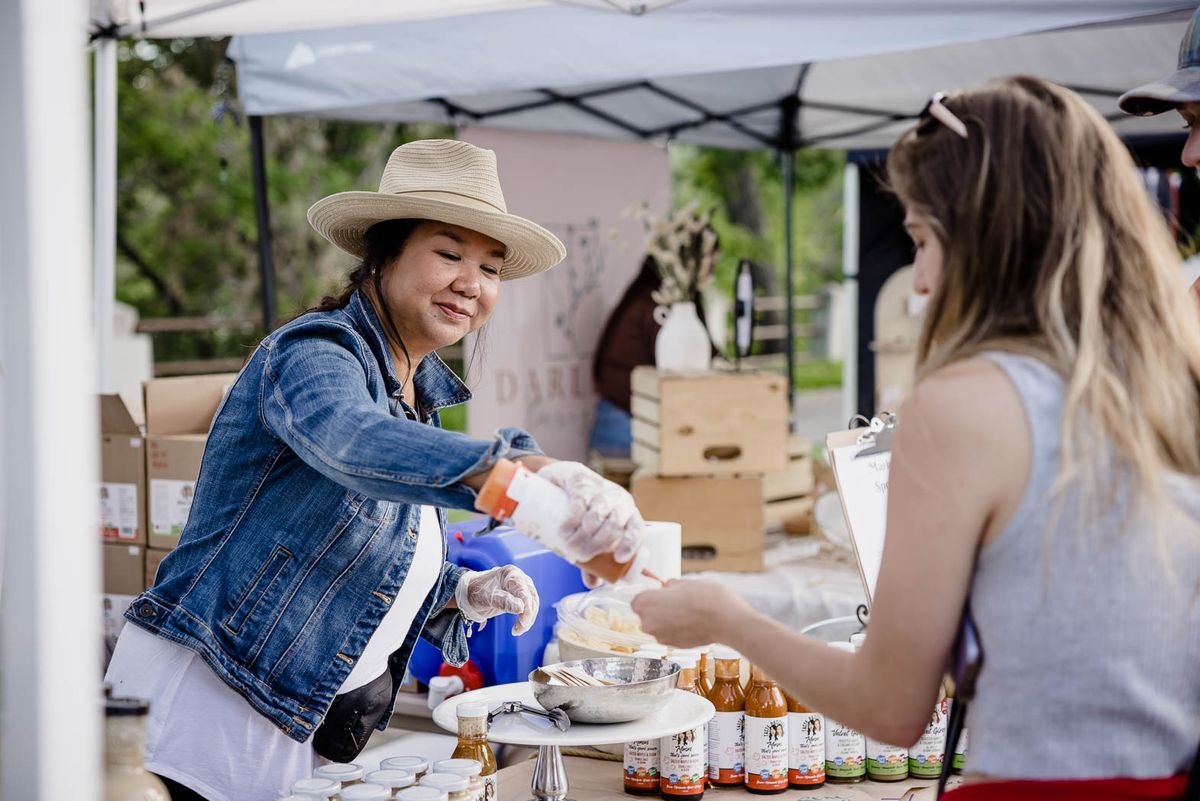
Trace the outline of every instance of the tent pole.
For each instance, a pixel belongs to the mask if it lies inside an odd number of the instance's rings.
[[[93,206],[94,316],[96,356],[96,387],[101,394],[114,392],[112,362],[115,291],[117,119],[117,42],[111,36],[101,36],[95,43],[94,68],[94,103]]]
[[[252,155],[252,175],[254,191],[258,245],[259,264],[261,280],[261,299],[264,329],[267,334],[274,329],[276,318],[274,275],[272,249],[272,239],[267,192],[267,182],[265,164],[265,155],[261,116],[251,115],[249,121]]]
[[[785,256],[786,332],[786,353],[788,388],[788,420],[791,427],[795,406],[795,337],[794,333],[795,319],[794,301],[793,216],[794,150],[787,149],[782,152],[783,161]]]
[[[843,285],[842,301],[846,330],[846,339],[844,344],[842,398],[842,419],[848,421],[860,411],[858,407],[858,348],[859,314],[858,303],[859,245],[859,219],[860,205],[858,165],[847,160],[844,170],[843,203]],[[873,413],[874,409],[866,409],[863,413]],[[833,320],[838,315],[830,315]]]

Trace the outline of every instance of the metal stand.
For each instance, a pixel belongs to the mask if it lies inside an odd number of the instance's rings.
[[[539,747],[531,782],[532,801],[571,801],[567,796],[569,785],[559,745],[539,745]]]

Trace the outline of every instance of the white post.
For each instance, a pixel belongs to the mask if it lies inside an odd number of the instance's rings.
[[[94,70],[94,196],[93,214],[94,240],[94,322],[96,333],[96,374],[98,390],[103,393],[113,393],[112,341],[115,288],[117,133],[117,43],[113,38],[98,39],[95,49]]]
[[[87,61],[88,6],[84,0],[8,0],[0,3],[0,104],[6,119],[0,127],[0,354],[0,508],[4,552],[0,603],[0,798],[25,801],[102,798],[101,776],[99,541],[97,530],[97,429],[90,294],[92,278],[90,255]]]
[[[847,162],[844,169],[843,204],[843,287],[842,300],[846,325],[844,348],[842,396],[842,414],[843,426],[858,412],[870,414],[872,410],[858,410],[857,403],[858,384],[857,380],[858,362],[858,278],[859,254],[859,180],[857,163]]]

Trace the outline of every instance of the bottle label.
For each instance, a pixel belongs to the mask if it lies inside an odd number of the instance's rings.
[[[493,773],[482,777],[484,784],[483,795],[484,801],[496,801],[498,790],[497,775]]]
[[[661,738],[659,747],[660,753],[659,786],[661,793],[676,796],[695,796],[703,793],[705,785],[705,770],[707,759],[707,744],[706,731],[703,726]]]
[[[745,783],[748,788],[760,790],[773,790],[786,789],[788,782],[788,720],[786,716],[767,718],[745,715]]]
[[[908,753],[906,749],[866,738],[867,758],[867,773],[870,778],[879,777],[890,778],[908,776]]]
[[[709,776],[713,784],[743,784],[745,777],[744,763],[745,743],[744,738],[745,716],[744,712],[725,712],[717,711],[708,724]]]
[[[865,775],[866,769],[865,738],[861,733],[832,719],[827,718],[825,743],[826,755],[825,769],[828,777],[839,778],[857,778]]]
[[[635,741],[624,744],[624,787],[652,791],[659,789],[658,765],[659,761],[659,740]]]
[[[821,785],[825,780],[825,728],[823,716],[817,713],[788,713],[789,756],[788,761],[789,783],[793,785]]]
[[[955,748],[952,763],[953,768],[960,771],[964,769],[968,748],[968,730],[964,727],[961,732],[958,742]]]
[[[909,767],[910,775],[915,777],[932,778],[939,776],[942,768],[947,734],[947,719],[949,711],[949,699],[943,699],[934,709],[925,731],[917,743],[912,746],[909,753]]]

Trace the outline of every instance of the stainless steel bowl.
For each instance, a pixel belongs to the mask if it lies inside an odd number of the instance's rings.
[[[679,666],[662,660],[630,657],[609,657],[562,662],[550,667],[573,667],[595,677],[617,682],[611,685],[579,687],[551,684],[549,676],[539,668],[531,672],[528,677],[534,698],[546,710],[563,709],[573,723],[611,724],[636,720],[653,713],[667,703],[678,680]]]

